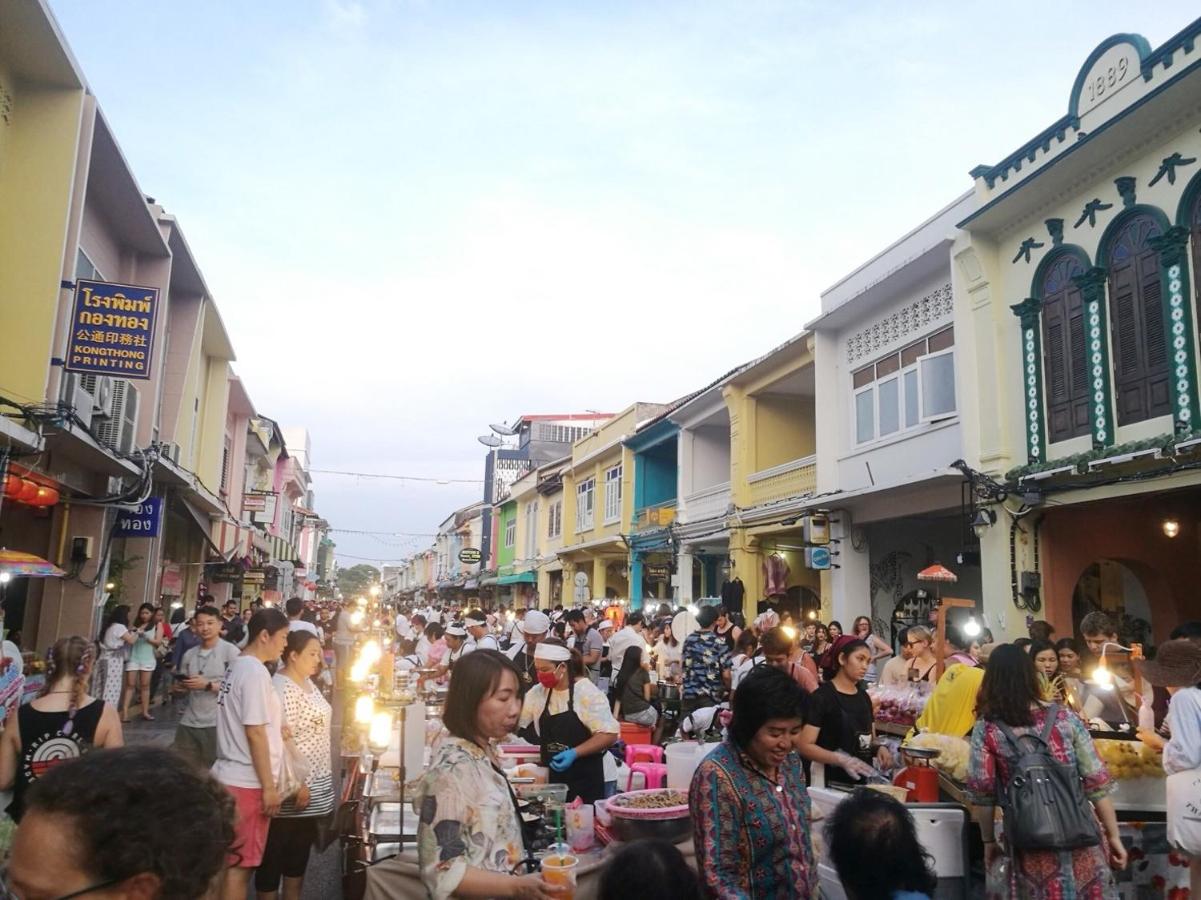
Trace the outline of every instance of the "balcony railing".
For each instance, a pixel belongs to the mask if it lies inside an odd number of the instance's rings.
[[[730,483],[727,481],[696,492],[686,496],[681,515],[681,521],[694,522],[721,517],[725,515],[728,509],[730,501]]]
[[[676,500],[666,503],[644,508],[636,511],[634,519],[634,531],[670,526],[676,517]]]
[[[816,488],[816,456],[809,456],[798,459],[751,474],[747,477],[750,505],[754,506],[784,499],[813,493]]]

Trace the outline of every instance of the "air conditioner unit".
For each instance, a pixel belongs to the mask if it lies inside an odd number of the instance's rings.
[[[180,455],[180,444],[173,442],[164,442],[160,444],[160,450],[161,456],[168,459],[178,466]]]
[[[94,376],[83,376],[75,374],[69,374],[65,382],[63,396],[64,401],[74,409],[74,414],[87,428],[91,427],[95,402],[95,398],[85,385],[84,380],[90,377],[94,379]]]
[[[139,396],[136,388],[126,379],[110,379],[112,383],[112,399],[110,415],[100,420],[95,432],[99,442],[115,450],[125,453],[131,452],[134,447]]]
[[[112,417],[115,391],[114,378],[107,376],[93,376],[96,381],[95,388],[93,392],[96,413],[103,416]]]

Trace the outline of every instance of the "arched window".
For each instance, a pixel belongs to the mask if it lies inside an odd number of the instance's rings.
[[[1171,405],[1166,335],[1161,294],[1159,253],[1149,246],[1149,240],[1162,234],[1162,227],[1152,215],[1137,214],[1126,220],[1112,237],[1108,246],[1110,322],[1112,342],[1115,396],[1118,425],[1127,425],[1170,413]]]
[[[1086,271],[1086,265],[1076,253],[1062,252],[1043,273],[1037,295],[1042,301],[1042,339],[1048,432],[1051,443],[1090,433],[1089,397],[1090,393],[1086,356],[1082,294],[1072,279]]]

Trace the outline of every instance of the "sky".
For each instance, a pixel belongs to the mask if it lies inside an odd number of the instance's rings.
[[[313,468],[451,479],[482,479],[486,425],[524,414],[619,410],[636,401],[670,402],[796,334],[817,314],[820,292],[970,188],[972,166],[997,162],[1066,112],[1073,79],[1092,49],[1113,32],[1140,32],[1156,47],[1197,16],[1195,1],[1055,3],[999,7],[994,3],[788,2],[784,0],[545,2],[406,0],[207,0],[201,4],[133,0],[48,0],[143,189],[179,219],[232,338],[240,374],[259,413],[311,432]],[[340,565],[398,560],[428,545],[441,519],[481,496],[483,486],[313,475],[316,506],[333,527]]]

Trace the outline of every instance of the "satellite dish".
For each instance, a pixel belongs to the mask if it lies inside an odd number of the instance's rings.
[[[503,424],[490,424],[489,426],[496,434],[504,436],[514,436],[518,433],[516,429],[502,423]]]
[[[673,619],[671,627],[673,635],[678,642],[682,643],[688,635],[698,630],[700,626],[695,616],[690,612],[685,610],[676,614]]]
[[[480,443],[486,446],[494,448],[503,446],[504,442],[499,438],[493,435],[483,435],[476,438]]]

